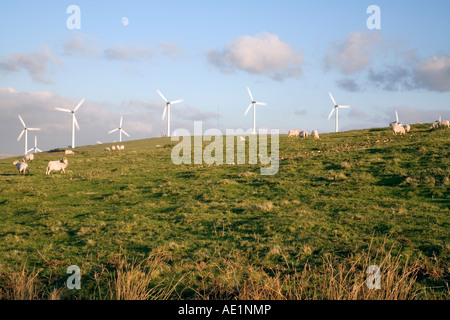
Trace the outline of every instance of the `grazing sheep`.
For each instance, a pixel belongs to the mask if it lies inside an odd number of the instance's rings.
[[[125,148],[124,144],[123,146],[122,144],[120,147],[121,150],[124,150]]]
[[[240,141],[245,141],[245,137],[241,136],[240,137]]]
[[[302,130],[299,134],[300,137],[304,139],[308,137],[308,133],[307,132],[303,130],[303,132]]]
[[[298,130],[290,130],[288,136],[289,137],[293,136],[298,137],[300,133],[300,131]]]
[[[110,151],[112,150],[108,147],[107,147],[103,150],[106,151]]]
[[[406,133],[404,127],[399,125],[393,125],[392,128],[393,135],[396,135],[397,133],[404,134]]]
[[[115,151],[116,149],[117,148],[113,145],[111,148],[112,151]]]
[[[118,144],[116,147],[116,150],[121,150],[120,146]]]
[[[28,161],[32,162],[34,159],[34,155],[32,154],[25,154],[23,158],[24,162]]]
[[[407,124],[404,126],[405,130],[406,133],[410,133],[411,129],[410,125]]]
[[[319,134],[317,130],[313,130],[311,134],[315,139],[319,139]]]
[[[62,171],[64,174],[66,166],[67,168],[68,162],[67,158],[63,158],[63,159],[56,161],[50,161],[48,164],[46,171],[46,175],[49,175],[51,171]]]
[[[449,120],[443,120],[445,121],[441,121],[439,124],[439,127],[444,127],[448,128],[450,127],[450,123]]]
[[[70,154],[71,155],[75,153],[71,150],[65,150],[65,154],[68,155]]]
[[[19,176],[22,172],[25,175],[27,172],[29,175],[29,169],[28,164],[24,162],[20,162],[16,160],[16,161],[13,162],[13,165],[17,165],[16,166],[19,172]]]

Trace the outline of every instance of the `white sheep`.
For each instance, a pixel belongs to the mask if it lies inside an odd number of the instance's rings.
[[[46,169],[46,175],[49,175],[51,171],[61,171],[64,173],[65,173],[65,169],[68,165],[68,161],[67,158],[63,158],[63,159],[56,161],[50,161]]]
[[[34,154],[25,154],[23,158],[24,162],[28,161],[32,162],[34,159]]]
[[[392,129],[393,135],[396,135],[397,133],[404,134],[406,133],[404,127],[396,124],[394,124],[393,126],[392,124]]]
[[[111,148],[112,151],[115,151],[116,149],[117,148],[113,145]]]
[[[116,150],[121,150],[120,146],[118,144],[116,147]]]
[[[290,130],[288,136],[289,137],[293,137],[291,136],[298,137],[300,133],[300,132],[299,130]]]
[[[16,161],[13,162],[13,165],[17,165],[16,166],[19,172],[19,176],[22,172],[25,175],[27,172],[29,175],[29,169],[28,164],[24,162],[20,162],[16,160]]]
[[[108,147],[107,147],[103,150],[106,151],[110,151],[112,150]]]
[[[311,134],[311,137],[312,135],[315,139],[319,139],[319,134],[317,130],[313,130]]]
[[[304,139],[308,137],[308,133],[307,132],[303,130],[303,131],[300,132],[299,136]]]
[[[65,150],[65,154],[68,155],[70,154],[71,155],[75,153],[71,150]]]
[[[405,126],[404,124],[405,131],[406,133],[410,133],[411,129],[410,125],[406,124]]]
[[[448,120],[443,120],[445,121],[440,121],[439,126],[440,127],[444,127],[449,128],[450,126],[450,121]]]
[[[123,146],[122,144],[120,147],[121,150],[124,150],[125,148],[124,144]]]

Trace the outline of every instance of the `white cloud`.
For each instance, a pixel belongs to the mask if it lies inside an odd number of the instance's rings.
[[[450,54],[445,56],[434,56],[427,59],[421,61],[418,65],[414,71],[414,79],[418,86],[426,88],[430,90],[437,91],[450,91]]]
[[[99,56],[99,51],[98,47],[99,41],[93,37],[82,33],[76,32],[71,32],[69,37],[63,44],[64,54],[68,56],[72,56],[78,54],[90,56]]]
[[[347,75],[353,74],[361,71],[371,65],[373,53],[379,48],[383,41],[382,35],[378,33],[368,33],[364,31],[358,31],[352,33],[342,42],[333,45],[333,49],[328,52],[325,57],[325,67],[327,70],[332,69],[337,69]]]
[[[296,52],[291,45],[280,40],[278,35],[263,32],[254,37],[250,36],[243,36],[236,39],[227,45],[225,49],[221,50],[213,50],[207,53],[207,57],[210,63],[225,72],[238,70],[242,70],[252,74],[265,75],[277,80],[283,80],[284,78],[297,77],[302,74],[303,56],[303,51]]]
[[[53,55],[52,51],[46,46],[42,46],[36,53],[24,54],[17,52],[6,58],[0,59],[0,68],[5,74],[13,72],[18,72],[25,69],[34,81],[49,84],[53,82],[46,77],[49,66],[53,65],[64,66],[62,59]]]
[[[121,60],[136,61],[148,59],[153,57],[152,51],[140,45],[134,46],[118,45],[104,50],[104,57],[111,60]]]

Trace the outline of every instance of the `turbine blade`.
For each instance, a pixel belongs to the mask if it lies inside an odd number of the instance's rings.
[[[254,104],[250,104],[246,110],[244,114],[244,116],[246,116],[250,109],[253,105]]]
[[[347,109],[351,107],[349,106],[340,106],[340,105],[337,107],[342,108],[347,108]]]
[[[399,121],[398,117],[398,113],[396,109],[396,120],[397,124]]]
[[[263,102],[257,102],[254,104],[260,105],[267,106],[267,103]]]
[[[333,108],[328,117],[328,121],[330,119],[333,113],[335,108]]]
[[[19,120],[20,120],[24,127],[26,127],[26,126],[21,116],[19,114],[18,116]]]
[[[329,94],[329,95],[331,99],[335,106],[336,104],[337,106],[337,104],[334,99],[330,91]]]
[[[110,134],[120,129],[117,128],[115,129],[114,129],[108,132]]]
[[[17,141],[19,141],[23,135],[25,131],[25,129],[23,130],[22,131],[18,138],[17,137]]]
[[[171,105],[174,104],[178,103],[183,102],[183,99],[179,99],[181,100],[177,100],[170,103]]]
[[[75,108],[74,111],[76,112],[83,103],[84,103],[85,99],[83,98],[78,104]]]
[[[35,149],[33,148],[29,149],[26,153],[28,154]]]
[[[123,117],[122,115],[120,119],[120,124],[119,126],[121,129],[123,121]]]
[[[164,120],[166,115],[167,110],[167,106],[165,106],[164,111],[162,116],[162,120]]]
[[[123,132],[126,136],[130,137],[130,135],[126,132],[123,130],[122,129],[122,134]]]
[[[77,129],[77,130],[81,130],[80,129],[79,125],[75,116],[73,117],[75,125]]]
[[[33,131],[39,131],[42,129],[40,128],[28,128],[28,130]]]
[[[164,96],[159,90],[156,90],[158,94],[162,97],[162,98],[167,104],[168,101]]]
[[[62,108],[56,108],[58,107],[54,108],[56,110],[66,112],[71,113],[71,110]]]
[[[44,152],[38,148],[35,149],[39,152]]]
[[[252,101],[254,101],[254,99],[251,92],[249,87],[247,85],[247,90]]]

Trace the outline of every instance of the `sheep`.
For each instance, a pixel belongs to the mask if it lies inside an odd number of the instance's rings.
[[[120,146],[118,144],[116,147],[116,150],[121,150]]]
[[[411,130],[410,125],[406,124],[405,126],[404,124],[405,132],[406,133],[410,133]]]
[[[398,134],[396,133],[405,134],[405,128],[403,126],[397,125],[393,125],[392,128],[393,135],[394,135]]]
[[[13,162],[13,165],[17,165],[16,166],[19,172],[19,176],[22,172],[25,176],[27,172],[29,174],[29,168],[27,163],[24,162],[20,162],[17,160]]]
[[[34,155],[32,154],[25,154],[23,158],[23,162],[30,161],[31,163],[34,159]]]
[[[108,147],[107,147],[103,150],[106,151],[110,151],[112,150]]]
[[[443,120],[445,121],[441,121],[439,124],[439,127],[444,127],[448,128],[450,127],[450,123],[449,120]]]
[[[49,175],[51,171],[61,171],[64,173],[65,173],[65,169],[68,165],[68,161],[67,158],[63,158],[63,159],[56,161],[50,161],[46,169],[46,175]]]
[[[300,137],[304,139],[308,137],[308,133],[305,131],[301,131],[299,135]]]
[[[117,148],[113,145],[111,148],[112,151],[115,151],[116,149]]]
[[[311,134],[311,137],[312,135],[315,139],[319,139],[319,134],[317,130],[313,130]]]
[[[288,136],[288,137],[295,136],[293,137],[298,137],[300,133],[300,131],[298,130],[290,130]]]
[[[71,150],[65,150],[65,154],[67,155],[71,154],[70,155],[75,153]]]
[[[124,150],[125,148],[124,144],[123,146],[122,144],[120,147],[121,150]]]

